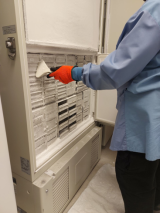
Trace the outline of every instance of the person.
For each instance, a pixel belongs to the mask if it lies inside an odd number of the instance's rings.
[[[51,69],[55,71],[47,76],[52,77],[64,83],[68,83],[74,80],[81,81],[94,90],[102,90],[117,89],[118,98],[117,105],[118,113],[112,138],[110,149],[114,151],[118,151],[116,162],[116,175],[125,205],[125,213],[147,213],[160,212],[160,0],[147,0],[142,6],[127,22],[119,39],[115,51],[110,54],[100,65],[95,65],[90,63],[82,67],[62,66],[57,70]]]

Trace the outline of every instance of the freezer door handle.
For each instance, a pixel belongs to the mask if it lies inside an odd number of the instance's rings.
[[[8,37],[6,41],[6,47],[8,50],[8,55],[11,60],[14,60],[16,56],[16,49],[15,38],[13,37]]]

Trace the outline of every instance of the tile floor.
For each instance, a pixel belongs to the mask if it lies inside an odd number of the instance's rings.
[[[108,163],[114,166],[115,164],[116,157],[117,153],[110,150],[109,151],[109,147],[110,143],[109,143],[105,146],[107,147],[102,148],[102,152],[100,161],[98,163],[92,171],[82,186],[71,201],[67,207],[64,211],[63,213],[67,213],[73,205],[77,200],[82,193],[86,188],[88,184],[97,172],[103,165]]]

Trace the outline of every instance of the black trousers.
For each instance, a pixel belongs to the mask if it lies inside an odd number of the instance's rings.
[[[117,179],[122,195],[124,201],[125,209],[125,213],[153,213],[153,210],[160,210],[160,160],[154,161],[147,161],[145,158],[145,154],[137,153],[126,151],[119,151],[117,155],[116,164],[116,173]]]

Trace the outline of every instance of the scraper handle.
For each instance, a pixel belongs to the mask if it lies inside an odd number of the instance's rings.
[[[53,72],[52,73],[58,70],[61,66],[57,67],[52,67],[49,69]],[[47,76],[47,78],[53,78],[49,75],[51,74],[50,72]]]

